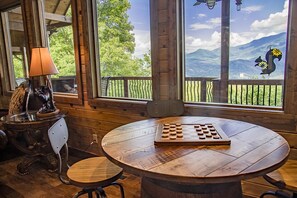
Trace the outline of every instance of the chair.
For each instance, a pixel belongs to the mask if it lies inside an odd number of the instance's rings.
[[[148,101],[147,104],[147,112],[150,117],[162,117],[175,116],[179,116],[183,114],[184,112],[184,105],[183,101],[179,100],[156,100],[154,101]]]
[[[84,194],[88,194],[88,197],[92,197],[93,192],[95,192],[97,198],[101,197],[102,198],[107,197],[103,189],[103,188],[111,185],[116,185],[120,187],[121,197],[124,198],[124,190],[121,184],[117,183],[116,180],[122,177],[123,169],[117,166],[111,162],[105,157],[93,157],[82,160],[77,162],[71,166],[68,165],[68,148],[67,144],[68,138],[68,129],[64,118],[60,118],[48,131],[48,135],[53,151],[57,154],[59,166],[58,169],[59,178],[62,182],[66,184],[70,184],[82,188],[82,190],[73,197],[78,197]],[[67,171],[66,175],[61,173],[64,166],[67,165]],[[61,151],[63,147],[65,151],[65,156],[62,160]]]
[[[110,77],[102,77],[101,80],[101,96],[108,96],[108,90]]]
[[[259,198],[263,198],[267,195],[273,195],[274,197],[283,198],[297,198],[297,160],[288,160],[283,166],[276,170],[262,177],[267,181],[278,188],[278,190],[274,191],[268,191],[264,193]]]

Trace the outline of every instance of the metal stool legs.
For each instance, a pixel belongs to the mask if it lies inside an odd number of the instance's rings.
[[[288,193],[281,190],[277,190],[275,191],[268,191],[264,193],[260,196],[260,198],[264,198],[264,196],[268,195],[272,195],[278,198],[295,198],[296,196],[295,192],[292,197],[289,193]]]

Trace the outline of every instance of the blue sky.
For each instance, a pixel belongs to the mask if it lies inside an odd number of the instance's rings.
[[[267,0],[244,0],[240,11],[236,10],[235,0],[231,0],[231,45],[234,46],[244,44],[256,39],[286,31],[288,0],[275,0],[271,1]],[[220,46],[220,36],[221,28],[220,24],[221,18],[221,2],[217,2],[217,3],[213,10],[209,10],[205,4],[202,4],[198,6],[192,6],[197,1],[193,0],[185,0],[185,11],[186,47],[186,52],[191,52],[200,48],[209,49],[214,49]],[[134,26],[134,30],[136,45],[136,51],[135,55],[139,57],[150,49],[150,11],[149,0],[130,0],[131,8],[128,12],[129,16],[129,19]]]
[[[288,0],[275,0],[271,1],[265,0],[243,0],[243,3],[241,7],[241,11],[236,10],[235,0],[231,0],[230,5],[231,17],[230,30],[231,34],[230,38],[231,46],[241,45],[262,37],[280,33],[286,31],[287,23],[287,14]],[[214,49],[220,46],[221,18],[221,2],[217,2],[217,3],[213,10],[209,10],[205,4],[201,4],[198,6],[194,6],[188,3],[185,4],[185,26],[186,32],[186,51],[191,52],[200,48],[207,49]],[[189,0],[185,1],[189,3]]]
[[[149,0],[129,0],[131,4],[131,8],[128,12],[130,22],[131,22],[134,27],[133,33],[135,34],[136,47],[134,55],[138,57],[142,57],[143,54],[149,52],[150,48],[151,48],[150,39],[150,9]]]

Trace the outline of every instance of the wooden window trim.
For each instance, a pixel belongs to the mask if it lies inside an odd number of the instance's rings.
[[[100,87],[100,82],[97,78],[98,74],[96,73],[100,71],[97,70],[99,64],[98,59],[99,61],[99,53],[97,28],[96,1],[90,0],[82,5],[83,16],[84,32],[85,53],[86,77],[86,84],[88,92],[87,91],[88,104],[94,108],[99,107],[106,107],[126,109],[135,109],[136,107],[141,109],[145,109],[146,104],[148,100],[135,99],[127,98],[118,98],[98,97],[100,90],[96,87]],[[154,52],[153,47],[151,47],[152,55]],[[153,1],[151,0],[150,2],[151,6]],[[151,27],[153,23],[151,22]],[[152,60],[153,65],[154,60]],[[152,22],[153,20],[151,17]],[[152,14],[152,8],[151,11]]]
[[[243,110],[246,109],[256,111],[270,111],[268,110],[283,112],[289,114],[294,113],[292,114],[297,114],[297,110],[291,106],[295,103],[294,99],[297,95],[294,97],[294,93],[293,86],[295,81],[294,78],[294,73],[296,73],[297,67],[296,63],[296,59],[293,55],[297,53],[297,47],[295,43],[296,32],[297,28],[297,14],[295,13],[297,10],[297,3],[292,0],[290,0],[289,13],[288,19],[287,42],[287,57],[285,65],[284,94],[283,103],[283,107],[265,107],[246,105],[237,105],[224,103],[195,103],[187,102],[192,108],[195,104],[200,107],[205,107],[205,109],[221,108],[225,108],[225,110],[239,109]],[[230,0],[222,1],[224,8],[224,14],[229,16],[230,9],[229,11],[230,5]],[[226,59],[226,56],[230,56],[228,54],[224,54],[224,65],[229,65],[229,60]],[[226,70],[227,76],[224,76],[224,80],[228,79],[228,68],[223,68]],[[228,43],[221,46],[222,48],[228,46]],[[225,36],[229,37],[229,32],[227,31]],[[179,32],[183,32],[182,27],[180,27]],[[183,34],[179,34],[181,40],[183,40],[182,35]],[[182,67],[182,61],[179,61],[180,67]],[[226,85],[224,85],[223,89],[226,90]],[[180,12],[184,12],[180,10],[184,8],[179,8]],[[182,44],[178,48],[183,48]],[[226,38],[222,38],[222,40],[226,40]],[[181,2],[186,0],[180,0]]]
[[[15,79],[14,75],[12,59],[12,51],[11,40],[9,30],[9,24],[7,10],[2,12],[1,13],[1,17],[0,25],[1,25],[0,29],[1,55],[2,61],[1,63],[3,84],[1,84],[3,91],[2,91],[4,96],[11,96],[13,92],[13,84],[14,86],[13,80]],[[15,7],[11,8],[14,9]]]
[[[222,117],[228,117],[229,114],[233,116],[241,112],[246,112],[250,115],[257,113],[268,113],[268,118],[270,114],[280,116],[285,115],[287,119],[291,121],[295,119],[291,116],[297,114],[297,109],[291,107],[296,105],[295,98],[297,97],[297,93],[294,93],[294,88],[296,85],[294,78],[296,76],[297,68],[297,57],[293,55],[297,53],[297,46],[294,44],[297,36],[294,32],[297,32],[297,13],[293,12],[293,10],[297,10],[297,4],[290,0],[290,6],[289,17],[287,47],[288,48],[286,64],[285,81],[284,103],[283,108],[277,107],[271,107],[243,106],[223,104],[206,104],[200,103],[196,104],[186,103],[187,110],[186,114],[194,115],[205,114],[209,112],[214,113],[219,109]],[[96,90],[93,85],[96,85],[92,77],[95,73],[94,68],[96,64],[94,54],[95,46],[89,43],[94,43],[95,37],[94,32],[95,28],[92,24],[94,19],[92,18],[94,13],[90,11],[92,7],[90,2],[84,6],[83,16],[85,27],[84,39],[86,46],[86,60],[87,78],[86,78],[88,94],[88,103],[93,107],[101,107],[114,106],[114,104],[120,104],[119,107],[122,108],[132,109],[137,104],[143,107],[145,102],[142,101],[100,98],[95,98]],[[153,11],[156,7],[151,8]],[[153,69],[157,66],[153,65]],[[196,112],[198,108],[200,112]],[[159,94],[158,92],[153,94]],[[156,34],[151,34],[155,36]],[[179,66],[181,65],[179,61]]]
[[[79,13],[77,0],[71,0],[72,21],[73,35],[74,47],[74,51],[76,70],[76,74],[77,90],[77,94],[73,94],[63,93],[54,92],[54,100],[58,103],[66,103],[79,105],[83,105],[83,95],[82,80],[81,63],[82,63],[81,59],[81,55],[82,55],[79,43],[80,43],[79,30],[80,32],[78,20],[79,22]]]

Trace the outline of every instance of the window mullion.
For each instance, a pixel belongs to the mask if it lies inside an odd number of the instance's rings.
[[[221,25],[222,23],[221,30],[221,73],[220,92],[220,102],[227,103],[228,101],[228,88],[229,68],[229,53],[230,33],[230,0],[224,0],[226,1],[222,1],[222,12]]]

